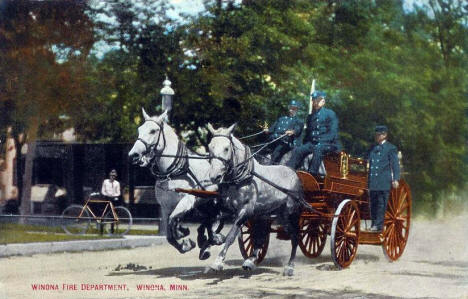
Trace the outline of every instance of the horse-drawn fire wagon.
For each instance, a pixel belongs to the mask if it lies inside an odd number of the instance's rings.
[[[348,267],[356,256],[358,244],[381,245],[384,253],[390,261],[397,260],[402,254],[407,243],[410,225],[411,207],[411,190],[404,180],[400,180],[398,188],[391,191],[385,215],[384,228],[382,232],[372,232],[361,229],[361,220],[370,220],[369,198],[367,188],[367,161],[359,158],[352,158],[344,152],[328,154],[324,159],[323,163],[326,173],[324,177],[315,177],[304,171],[298,171],[297,173],[302,183],[306,201],[314,208],[317,212],[303,211],[299,221],[300,230],[299,245],[304,255],[310,258],[318,257],[323,252],[328,234],[330,238],[331,255],[336,266],[340,268]],[[252,227],[256,222],[252,220],[244,225],[238,238],[240,250],[244,258],[251,256],[253,248],[254,231]],[[276,226],[272,220],[270,231],[276,233],[278,239],[288,239],[281,226]],[[263,245],[258,262],[264,259],[267,252],[269,241],[269,236]]]
[[[323,175],[313,176],[307,171],[295,171],[285,166],[261,165],[255,158],[250,149],[232,134],[235,124],[228,128],[215,129],[208,123],[212,138],[209,145],[210,155],[202,156],[189,152],[170,126],[164,123],[165,113],[158,117],[150,117],[143,111],[145,122],[139,129],[139,137],[129,154],[133,161],[141,166],[150,166],[169,186],[163,191],[173,196],[173,191],[187,193],[182,197],[166,196],[168,200],[174,200],[174,208],[169,219],[168,241],[181,252],[191,250],[196,244],[187,238],[181,244],[176,240],[188,235],[188,230],[178,231],[178,223],[186,212],[195,208],[195,197],[221,198],[222,205],[236,218],[227,236],[223,248],[210,268],[214,270],[221,270],[228,249],[237,236],[241,252],[245,259],[243,268],[252,269],[266,256],[271,231],[280,239],[290,238],[292,247],[290,259],[284,270],[283,275],[293,275],[297,245],[307,257],[318,257],[323,250],[329,234],[332,259],[338,268],[344,268],[350,265],[356,255],[359,244],[382,245],[384,253],[390,260],[396,260],[403,254],[409,235],[411,211],[411,194],[409,186],[401,179],[398,188],[391,190],[382,232],[371,232],[366,229],[361,230],[361,220],[370,220],[369,199],[367,185],[367,160],[352,158],[344,152],[327,154],[323,160]],[[209,217],[202,222],[211,234],[209,245],[217,245],[223,241],[210,230],[214,220]],[[219,186],[218,192],[205,190],[202,182],[210,181],[210,186]]]

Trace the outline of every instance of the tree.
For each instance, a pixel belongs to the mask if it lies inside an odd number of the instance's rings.
[[[30,143],[24,180],[18,170],[18,181],[19,197],[22,201],[23,213],[29,213],[32,163],[34,152],[34,142],[40,132],[40,127],[46,125],[67,111],[70,103],[80,100],[80,71],[79,64],[71,63],[86,57],[93,43],[93,32],[92,21],[86,13],[88,7],[85,1],[3,1],[0,10],[0,85],[0,98],[2,121],[2,136],[11,127],[18,155],[24,142]],[[22,165],[18,164],[17,170],[23,169]]]

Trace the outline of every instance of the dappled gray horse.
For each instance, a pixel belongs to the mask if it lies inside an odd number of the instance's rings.
[[[162,207],[163,219],[167,219],[167,241],[182,253],[192,250],[195,244],[190,238],[183,239],[180,244],[177,240],[187,236],[189,232],[188,228],[181,227],[179,222],[186,214],[196,208],[202,215],[202,225],[199,229],[199,246],[203,249],[200,253],[200,259],[205,259],[209,257],[209,244],[222,244],[224,238],[221,234],[213,233],[211,226],[217,219],[218,212],[213,199],[203,200],[190,194],[174,192],[176,188],[189,189],[203,189],[212,185],[208,175],[209,163],[207,159],[188,150],[184,143],[180,141],[173,129],[165,122],[167,111],[159,116],[150,117],[143,108],[144,123],[138,129],[138,138],[128,155],[132,162],[142,167],[149,167],[151,171],[157,178],[155,185],[156,198]],[[208,231],[208,241],[204,237],[204,226]]]
[[[310,208],[303,198],[303,192],[301,182],[293,169],[280,165],[274,165],[268,166],[259,164],[250,154],[250,149],[232,135],[235,125],[228,128],[221,128],[216,130],[208,123],[208,128],[213,136],[209,145],[210,157],[210,167],[209,174],[212,181],[219,184],[219,191],[223,200],[223,206],[234,212],[235,222],[228,234],[223,248],[210,268],[214,270],[221,270],[229,247],[234,241],[240,230],[241,225],[250,218],[257,219],[265,219],[272,214],[277,214],[279,221],[291,238],[292,249],[289,261],[282,274],[292,276],[294,271],[294,262],[298,241],[298,221],[302,208]],[[244,269],[253,269],[257,262],[261,241],[260,244],[254,245],[254,255],[245,260],[243,265]],[[270,232],[265,230],[265,234]]]

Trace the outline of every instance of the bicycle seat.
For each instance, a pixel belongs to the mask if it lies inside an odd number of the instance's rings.
[[[92,192],[94,193],[90,193],[89,197],[96,198],[100,198],[101,196],[102,195],[98,192]]]

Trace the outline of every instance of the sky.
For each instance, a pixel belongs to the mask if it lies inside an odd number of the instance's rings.
[[[169,16],[172,18],[178,18],[178,13],[183,12],[181,13],[186,13],[191,15],[195,15],[203,10],[204,6],[203,5],[203,1],[201,0],[169,0],[169,3],[174,6],[174,10],[173,10],[169,12]]]
[[[204,10],[203,0],[169,0],[169,4],[175,8],[169,11],[168,12],[168,16],[173,19],[179,22],[185,22],[179,15],[181,13],[192,15],[196,15]],[[98,42],[94,47],[93,52],[100,58],[108,51],[116,47],[103,43],[105,42]],[[418,5],[422,5],[427,4],[428,0],[404,0],[404,9],[408,11],[412,10],[414,4]],[[100,0],[94,0],[101,4]],[[236,2],[241,2],[241,0],[236,0]]]

